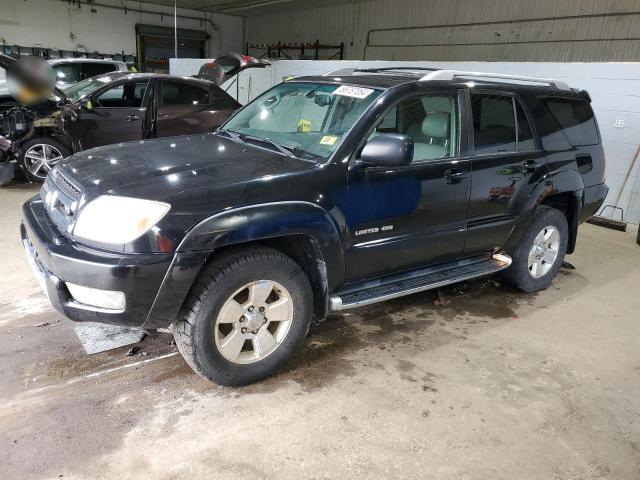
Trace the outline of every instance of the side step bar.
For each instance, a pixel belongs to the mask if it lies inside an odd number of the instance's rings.
[[[437,269],[426,269],[422,271],[406,273],[375,282],[369,282],[361,288],[344,292],[330,297],[330,311],[339,311],[354,308],[384,301],[403,296],[495,273],[510,267],[513,258],[503,253],[497,253],[491,257],[476,261],[459,262],[453,265],[449,264]]]

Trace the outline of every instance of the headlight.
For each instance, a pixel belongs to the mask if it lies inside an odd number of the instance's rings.
[[[73,230],[74,236],[96,242],[112,244],[125,244],[134,240],[146,232],[158,222],[170,210],[170,205],[165,203],[119,196],[103,195],[90,202],[81,210]]]

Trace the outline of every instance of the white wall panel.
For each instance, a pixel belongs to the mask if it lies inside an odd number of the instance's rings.
[[[169,27],[173,27],[173,8],[127,0],[95,0],[97,4],[124,5],[128,7],[128,12],[97,6],[88,7],[85,3],[80,7],[56,0],[0,0],[0,44],[28,46],[38,46],[76,51],[78,45],[83,45],[90,52],[136,54],[135,24],[140,23]],[[207,14],[219,30],[215,32],[207,22],[178,18],[178,28],[193,29],[207,31],[211,36],[207,50],[214,55],[221,51],[243,51],[243,40],[242,35],[243,19],[235,16]],[[204,13],[192,10],[178,9],[178,14],[196,17],[204,17]],[[159,15],[136,12],[137,8],[157,12],[165,12],[163,19]],[[91,13],[91,8],[95,9],[97,13]]]

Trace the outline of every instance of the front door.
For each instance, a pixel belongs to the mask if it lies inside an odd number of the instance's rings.
[[[143,78],[121,81],[100,92],[90,99],[91,109],[82,111],[74,129],[76,132],[83,150],[99,146],[139,139],[143,138],[143,126],[146,110],[148,79]]]
[[[463,253],[466,231],[466,218],[470,181],[469,161],[460,156],[461,94],[455,91],[436,94],[413,96],[400,101],[383,116],[369,137],[391,132],[409,135],[414,140],[414,156],[411,165],[395,167],[366,167],[353,163],[350,169],[348,190],[349,206],[345,214],[347,226],[347,282],[354,282],[381,276],[392,271],[449,260],[459,256]]]
[[[162,80],[160,83],[159,98],[157,110],[156,131],[156,137],[162,137],[180,135],[203,133],[216,127],[221,123],[220,114],[215,105],[211,93],[210,85],[198,82],[184,82],[173,80]]]
[[[491,252],[504,244],[515,224],[516,219],[533,187],[548,171],[544,154],[537,145],[527,116],[520,100],[515,96],[505,93],[488,92],[471,94],[471,112],[473,119],[473,143],[474,153],[471,157],[472,185],[469,204],[468,223],[468,236],[464,253],[469,255]]]

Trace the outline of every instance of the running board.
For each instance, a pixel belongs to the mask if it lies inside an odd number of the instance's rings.
[[[454,265],[449,264],[436,269],[431,268],[416,272],[410,272],[375,282],[369,282],[362,288],[348,291],[330,297],[330,311],[337,311],[359,307],[423,291],[441,287],[447,285],[495,273],[509,267],[512,262],[511,256],[502,253],[498,253],[489,258],[473,261],[458,262]]]

